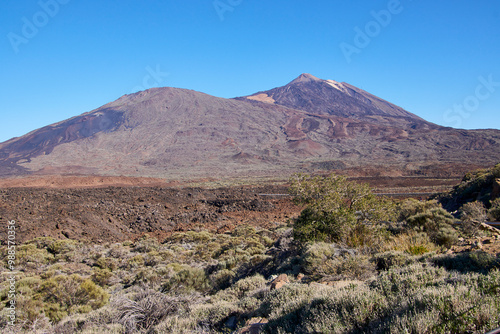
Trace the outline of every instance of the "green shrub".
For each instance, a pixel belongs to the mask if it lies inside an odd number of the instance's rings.
[[[271,291],[264,300],[261,309],[265,317],[270,321],[264,328],[264,333],[344,333],[367,332],[368,324],[381,316],[387,304],[382,295],[378,292],[360,284],[354,288],[335,289],[326,287],[315,287],[289,284],[278,290]]]
[[[17,265],[24,266],[30,264],[39,266],[44,265],[51,263],[55,260],[54,255],[50,253],[45,249],[36,248],[38,247],[34,244],[25,244],[21,245],[17,248],[16,255]]]
[[[498,326],[499,321],[498,317],[499,311],[496,300],[495,292],[488,288],[481,276],[473,275],[466,275],[450,278],[446,277],[446,272],[440,273],[438,269],[415,267],[410,270],[401,270],[391,278],[391,283],[383,290],[390,296],[396,308],[385,317],[382,322],[378,324],[374,332],[398,333],[409,331],[417,333],[483,333]],[[395,295],[389,291],[398,291]],[[497,279],[492,276],[498,285]],[[441,282],[436,280],[441,278]]]
[[[207,303],[200,306],[195,310],[193,312],[192,316],[196,321],[198,329],[203,328],[203,332],[202,330],[196,332],[209,333],[224,333],[222,330],[224,323],[228,318],[234,314],[239,312],[240,310],[236,308],[234,304],[222,301],[219,301],[214,303]],[[230,331],[226,331],[226,333],[230,333]]]
[[[407,253],[395,251],[389,251],[391,252],[386,252],[375,255],[372,260],[375,264],[377,270],[388,270],[395,267],[396,268],[401,267],[411,262],[411,257]]]
[[[136,284],[140,284],[146,286],[150,288],[158,288],[162,281],[162,279],[157,271],[151,268],[140,268],[139,270],[135,272],[135,276],[132,281],[131,284],[136,285]]]
[[[435,200],[426,201],[422,201],[411,198],[405,200],[397,205],[398,221],[407,221],[407,219],[418,214],[429,211],[434,209],[443,207]]]
[[[407,253],[413,255],[421,255],[429,252],[436,251],[438,248],[431,240],[427,233],[415,231],[416,230],[405,230],[404,233],[400,233],[392,237],[383,244],[382,251],[399,251]]]
[[[204,292],[208,291],[211,287],[210,282],[204,270],[200,268],[188,267],[178,272],[167,282],[162,286],[162,291],[166,293],[170,291],[174,291],[187,293],[195,291]]]
[[[415,228],[420,229],[426,232],[437,232],[444,225],[448,225],[453,224],[453,218],[447,211],[442,208],[432,208],[432,209],[420,212],[412,216],[408,217],[407,222],[410,226]]]
[[[394,207],[391,201],[375,196],[368,185],[349,182],[346,177],[333,174],[327,177],[315,177],[300,175],[296,175],[290,179],[290,193],[295,196],[295,201],[306,206],[294,223],[294,237],[298,240],[305,242],[310,241],[339,242],[354,242],[352,246],[370,239],[370,235],[378,230],[373,229],[359,228],[360,224],[370,224],[385,220],[390,220],[394,215]],[[356,238],[348,238],[352,232],[366,234]]]
[[[92,309],[96,309],[103,306],[108,302],[109,296],[104,290],[89,279],[84,279],[76,274],[68,276],[61,275],[50,278],[44,281],[38,289],[36,299],[41,299],[44,303],[44,309],[47,316],[53,321],[59,321],[68,314],[78,312],[83,313],[88,312]]]
[[[430,252],[430,249],[423,245],[413,245],[415,246],[410,246],[407,251],[409,254],[414,255],[422,255],[427,253]]]
[[[256,275],[242,279],[236,282],[231,288],[234,292],[238,298],[241,298],[248,295],[249,293],[254,292],[259,289],[263,289],[266,285],[266,281],[264,277],[260,274],[256,274]]]
[[[56,241],[54,238],[50,237],[39,237],[32,240],[26,242],[26,244],[34,244],[37,248],[41,249],[45,249],[50,245]]]
[[[51,253],[55,255],[63,254],[74,251],[79,243],[77,241],[68,239],[69,240],[57,240],[53,242],[47,246],[47,250]]]
[[[141,267],[144,266],[145,260],[144,262],[144,257],[140,254],[137,255],[129,259],[128,260],[128,264],[133,268]]]
[[[209,277],[210,283],[212,287],[213,285],[214,291],[218,291],[229,287],[232,281],[236,276],[236,274],[234,271],[226,269],[222,269],[222,270],[212,273]]]
[[[418,231],[422,231],[428,234],[433,241],[439,245],[450,247],[458,240],[458,233],[451,225],[453,222],[453,217],[445,210],[441,207],[436,207],[416,214],[407,218],[408,225]]]
[[[307,247],[303,255],[303,270],[314,279],[326,278],[335,280],[348,279],[366,279],[375,273],[375,265],[371,262],[367,256],[359,255],[355,255],[353,251],[339,248],[335,244],[319,243],[315,243]]]
[[[482,251],[478,251],[472,252],[454,254],[437,256],[431,260],[434,264],[444,267],[448,270],[454,270],[462,272],[462,273],[475,272],[486,274],[490,271],[496,269],[500,269],[500,258]]]
[[[178,232],[173,234],[166,240],[163,242],[178,243],[207,243],[213,239],[213,235],[206,231],[197,232],[193,231],[187,231],[189,232],[182,233]]]
[[[310,241],[315,241],[332,242],[345,240],[349,233],[350,229],[352,229],[356,222],[355,216],[347,213],[340,209],[334,213],[325,211],[321,211],[308,207],[302,211],[294,223],[294,239],[305,242]]]
[[[147,253],[152,251],[156,251],[158,250],[160,245],[157,239],[146,235],[136,241],[134,246],[133,251],[143,253]]]
[[[94,266],[95,266],[101,269],[113,271],[117,269],[117,264],[116,260],[112,258],[101,257],[95,262]]]
[[[91,278],[93,282],[102,287],[109,285],[110,280],[113,275],[110,271],[109,269],[94,268],[93,271]]]

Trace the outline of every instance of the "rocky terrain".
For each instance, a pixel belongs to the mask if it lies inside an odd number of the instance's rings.
[[[17,224],[17,237],[20,242],[43,236],[48,236],[60,239],[70,238],[95,242],[107,242],[131,240],[139,237],[145,233],[161,238],[174,232],[194,230],[205,230],[221,233],[233,230],[237,225],[246,224],[267,228],[287,222],[289,218],[298,213],[299,209],[285,196],[274,196],[270,194],[286,194],[286,188],[269,186],[256,188],[244,187],[223,188],[215,190],[196,188],[124,187],[88,188],[76,189],[18,188],[0,190],[0,221],[15,220]],[[7,229],[1,229],[0,236],[3,240],[7,240]]]
[[[300,212],[300,208],[291,202],[286,185],[250,186],[238,186],[210,188],[191,187],[177,183],[167,183],[156,179],[117,177],[101,177],[48,176],[0,180],[0,221],[15,220],[18,224],[18,237],[21,242],[42,236],[64,239],[68,238],[98,242],[123,241],[139,237],[145,233],[151,234],[161,238],[175,231],[204,230],[221,233],[232,230],[237,226],[245,224],[266,228],[285,223]],[[353,178],[354,181],[369,183],[377,193],[400,198],[410,197],[425,198],[431,193],[448,191],[460,181],[455,178],[438,179],[423,177],[404,177],[398,178],[385,177],[381,178]],[[1,230],[0,237],[6,240],[6,230]],[[202,180],[203,185],[211,184],[206,180]]]
[[[184,182],[188,180],[210,178],[220,180],[229,178],[258,180],[269,177],[285,179],[294,172],[314,172],[335,171],[354,176],[460,176],[467,170],[493,165],[500,160],[500,130],[480,130],[468,131],[442,127],[428,122],[405,110],[346,83],[319,79],[307,73],[284,86],[237,99],[224,99],[189,90],[172,88],[155,88],[122,97],[95,110],[34,131],[24,136],[0,143],[0,176],[7,177],[50,175],[83,175],[143,177],[161,178],[171,181]]]

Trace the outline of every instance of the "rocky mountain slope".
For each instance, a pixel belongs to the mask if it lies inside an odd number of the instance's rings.
[[[155,88],[122,97],[95,110],[43,128],[0,144],[0,176],[61,174],[156,177],[177,180],[198,178],[263,177],[282,177],[297,171],[341,170],[352,175],[425,175],[460,174],[471,168],[493,165],[500,160],[500,131],[494,130],[469,131],[440,127],[349,84],[320,79],[308,74],[304,74],[285,86],[237,99],[224,99],[189,90],[172,88]]]
[[[432,125],[419,117],[399,107],[381,99],[367,92],[346,83],[340,83],[333,80],[322,80],[310,74],[305,73],[300,76],[285,86],[254,94],[245,98],[284,106],[295,109],[304,110],[314,114],[338,116],[360,120],[380,122],[384,120],[389,121],[384,123],[393,125],[397,123],[405,123],[409,122],[418,123],[427,123],[427,126],[432,127]]]

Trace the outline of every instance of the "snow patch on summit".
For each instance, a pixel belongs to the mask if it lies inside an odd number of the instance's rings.
[[[348,90],[347,89],[342,83],[337,82],[333,80],[324,80],[327,84],[336,89],[343,92],[347,93]]]

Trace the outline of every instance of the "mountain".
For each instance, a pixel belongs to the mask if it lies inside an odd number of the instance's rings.
[[[389,125],[426,122],[421,118],[399,107],[358,88],[346,83],[340,83],[333,80],[322,80],[310,74],[303,74],[285,86],[272,89],[267,91],[260,92],[243,98],[264,102],[271,103],[305,111],[320,115],[325,115],[338,116],[366,121],[373,121],[380,124],[382,122]],[[428,122],[427,126],[432,126]]]
[[[190,90],[171,88],[155,88],[124,96],[93,111],[42,128],[0,144],[0,175],[4,177],[26,175],[63,174],[156,177],[179,180],[199,178],[256,177],[283,177],[295,171],[342,170],[353,175],[436,175],[446,173],[458,174],[471,167],[495,165],[500,159],[500,130],[481,130],[469,131],[440,127],[371,94],[348,84],[319,79],[309,74],[303,74],[285,86],[234,99],[224,99]]]

